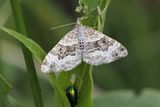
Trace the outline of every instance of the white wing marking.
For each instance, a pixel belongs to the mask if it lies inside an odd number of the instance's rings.
[[[47,55],[41,65],[41,68],[42,72],[46,72],[45,73],[49,72],[53,72],[66,71],[70,70],[74,68],[79,64],[81,63],[81,55],[80,51],[78,47],[79,47],[78,41],[76,33],[77,33],[75,28],[74,30],[73,28],[73,30],[66,34],[58,43]]]
[[[84,34],[85,37],[83,57],[83,61],[92,65],[98,65],[106,63],[109,63],[114,61],[120,58],[124,57],[128,55],[128,53],[125,47],[115,40],[107,36],[102,33],[95,30],[91,28],[84,26],[85,27]]]
[[[120,58],[124,57],[128,55],[128,53],[125,47],[121,44],[115,40],[107,36],[102,33],[95,30],[91,28],[86,26],[78,25],[79,26],[75,26],[75,28],[64,36],[58,43],[47,55],[42,63],[41,68],[42,72],[46,72],[44,73],[50,72],[54,72],[67,71],[71,70],[81,63],[81,59],[83,58],[83,61],[92,65],[98,65],[112,62]]]

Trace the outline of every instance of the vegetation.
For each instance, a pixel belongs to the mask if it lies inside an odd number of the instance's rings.
[[[1,0],[0,3],[0,68],[0,107],[53,107],[53,105],[57,107],[70,107],[70,103],[66,95],[66,89],[72,85],[73,85],[70,80],[72,73],[78,75],[75,85],[78,92],[78,102],[76,107],[142,107],[146,106],[159,107],[160,94],[158,90],[159,88],[159,51],[158,47],[159,39],[159,20],[160,16],[158,12],[160,5],[158,1],[150,1],[152,4],[145,1],[135,0],[130,1],[126,0],[112,1],[108,0],[83,0],[67,2],[63,0],[58,1],[44,0]],[[54,26],[62,25],[66,23],[70,23],[75,22],[79,18],[82,24],[92,27],[120,41],[126,46],[129,52],[129,56],[128,57],[110,64],[107,64],[95,67],[89,65],[83,62],[74,70],[67,72],[62,72],[57,75],[56,73],[44,74],[40,72],[40,65],[46,54],[58,41],[62,37],[69,31],[72,29],[72,26],[51,30],[48,30]],[[93,96],[93,78],[94,80],[95,91]],[[22,44],[23,56],[22,55],[19,42]],[[33,63],[32,54],[36,60]],[[27,72],[22,72],[26,70],[27,68]]]

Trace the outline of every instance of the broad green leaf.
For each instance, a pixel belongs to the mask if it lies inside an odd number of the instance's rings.
[[[8,91],[11,89],[11,86],[4,77],[0,74],[0,107],[5,107],[5,103],[7,98],[6,99]]]
[[[109,92],[98,97],[94,99],[94,107],[105,107],[103,106],[108,107],[160,107],[160,91],[155,90],[151,89],[147,89],[143,91],[140,95],[136,95],[133,91],[120,90]]]
[[[0,28],[1,29],[5,32],[7,33],[21,42],[28,48],[37,59],[40,63],[42,62],[46,54],[46,53],[37,43],[32,40],[17,32],[13,30],[7,29],[9,28],[1,27]]]

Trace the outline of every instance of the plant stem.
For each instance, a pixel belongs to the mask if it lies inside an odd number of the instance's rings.
[[[106,0],[106,2],[105,6],[103,10],[100,9],[100,7],[98,7],[98,14],[99,12],[98,21],[98,28],[97,26],[98,30],[98,31],[102,32],[103,31],[106,18],[106,12],[111,1],[112,0]]]
[[[34,64],[32,57],[32,55],[28,49],[23,45],[22,44],[22,48],[24,56],[25,61],[28,74],[28,76],[30,83],[32,91],[32,92],[34,99],[36,107],[43,107],[43,102],[41,94],[41,92],[37,76]],[[20,0],[10,0],[11,5],[15,20],[17,29],[18,32],[23,34],[26,35],[27,35],[27,33],[24,22],[20,6],[19,1]]]

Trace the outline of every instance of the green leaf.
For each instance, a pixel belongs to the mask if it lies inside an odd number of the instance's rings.
[[[4,107],[5,106],[6,98],[7,95],[9,91],[12,87],[11,86],[5,78],[0,74],[0,107]]]
[[[3,31],[7,33],[21,42],[30,50],[40,63],[42,62],[46,54],[45,52],[37,43],[21,34],[13,30],[8,29],[4,27],[0,27]],[[60,84],[59,85],[56,79],[56,77],[54,73],[50,73],[52,74],[49,74],[49,79],[50,77],[51,83],[52,85],[59,97],[59,100],[63,106],[61,107],[69,107],[69,105],[70,105],[63,89]]]
[[[105,107],[160,107],[160,92],[156,90],[150,89],[145,89],[140,95],[136,95],[133,91],[122,90],[109,92],[102,96],[98,97],[94,99],[94,107],[104,107],[105,104]]]
[[[92,87],[93,82],[92,77],[92,73],[90,69],[90,65],[83,62],[83,63],[80,64],[77,68],[72,70],[72,71],[65,72],[61,72],[61,73],[57,75],[57,80],[53,80],[52,78],[52,81],[57,81],[52,83],[53,86],[59,88],[55,90],[56,94],[56,99],[57,107],[70,107],[70,105],[67,98],[65,94],[64,94],[66,89],[70,86],[73,85],[70,80],[71,79],[73,74],[76,74],[76,80],[75,84],[78,92],[78,105],[77,103],[76,107],[83,107],[87,106],[88,107],[92,107],[92,91],[93,85]],[[52,75],[50,74],[50,76],[54,76]],[[55,83],[57,84],[54,84]],[[57,85],[59,86],[56,86]]]
[[[1,29],[5,32],[7,33],[21,42],[28,48],[37,59],[40,63],[42,62],[46,54],[46,53],[37,43],[32,40],[17,32],[13,30],[7,29],[9,28],[1,27],[0,28]]]
[[[104,23],[106,19],[106,15],[107,9],[111,1],[112,0],[102,0],[99,6],[97,7],[98,11],[98,29],[99,31],[103,31],[104,27],[104,24],[106,23]]]
[[[55,88],[56,100],[57,107],[70,107],[70,104],[65,93],[65,89],[61,86],[63,85],[61,83],[60,85],[56,78],[56,75],[54,73],[50,73],[49,76],[52,86]],[[62,81],[64,80],[59,80]]]
[[[81,12],[81,11],[86,14],[88,15],[89,14],[93,13],[93,10],[94,12],[97,8],[97,6],[100,1],[101,0],[79,0],[79,5],[76,9],[75,11],[77,12]]]
[[[60,88],[61,86],[61,89],[57,90],[56,93],[56,103],[57,107],[70,107],[70,104],[68,99],[66,95],[66,89],[70,86],[72,85],[70,79],[72,75],[72,71],[68,71],[70,72],[61,72],[58,74],[56,80],[57,78],[57,82],[55,83],[57,83]],[[61,96],[63,96],[63,102],[61,97]],[[61,94],[58,94],[59,93]]]
[[[81,80],[77,81],[79,95],[78,99],[78,103],[77,107],[91,107],[93,106],[92,101],[92,95],[93,85],[92,72],[92,68],[89,64],[83,63],[82,63],[84,67],[78,72],[79,74],[79,76]]]

